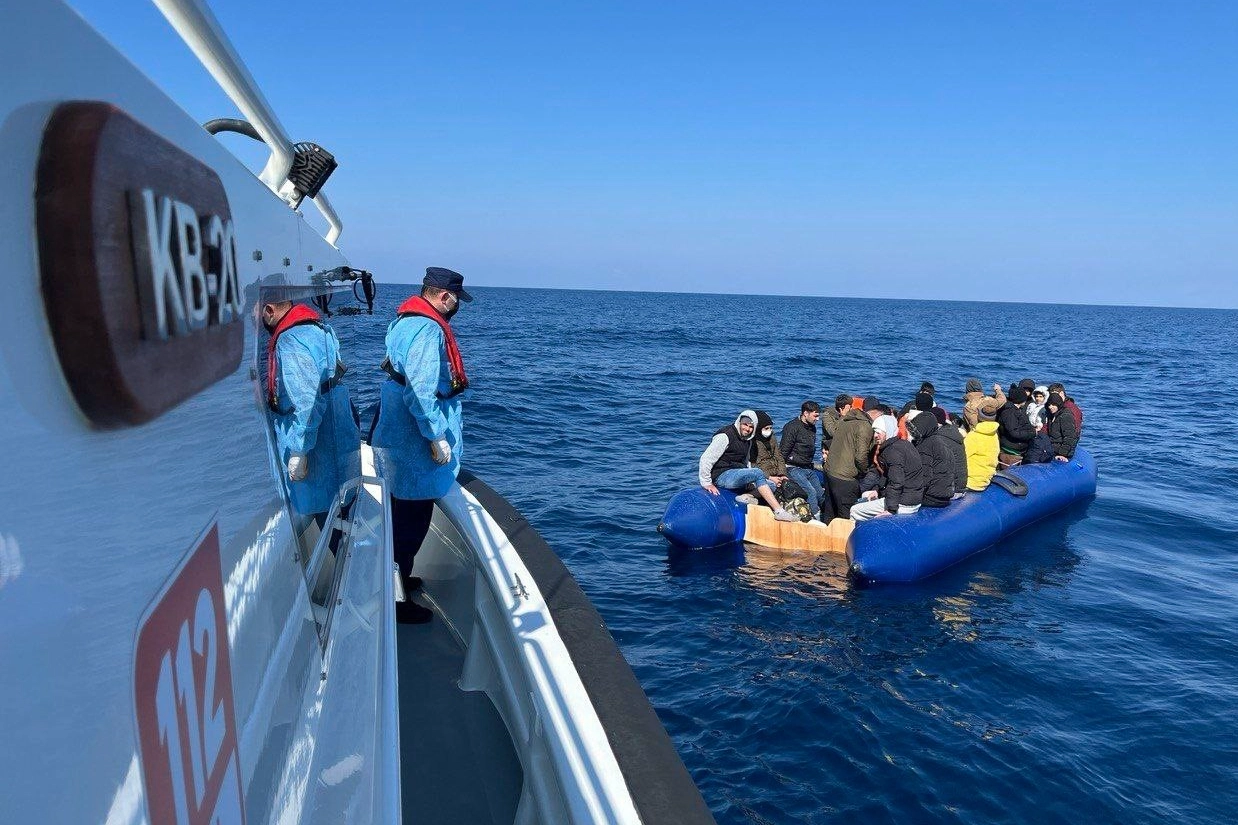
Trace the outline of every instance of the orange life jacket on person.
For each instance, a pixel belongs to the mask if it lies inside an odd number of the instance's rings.
[[[268,405],[274,412],[280,412],[278,405],[278,366],[276,356],[276,346],[279,336],[288,329],[298,325],[311,324],[321,327],[321,316],[314,310],[303,304],[295,304],[277,324],[272,333],[267,345],[267,397]]]
[[[444,335],[451,376],[451,391],[446,397],[450,398],[464,391],[469,385],[460,350],[454,332],[446,319],[424,298],[418,295],[410,297],[398,307],[397,313],[400,318],[414,316],[426,317],[438,324]]]

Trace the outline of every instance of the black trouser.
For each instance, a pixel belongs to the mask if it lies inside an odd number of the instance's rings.
[[[860,494],[860,484],[858,479],[845,479],[826,474],[826,480],[831,500],[833,504],[834,516],[840,518],[850,518],[850,507],[856,502]]]
[[[827,524],[834,518],[838,517],[837,510],[833,502],[833,497],[829,485],[829,479],[827,474],[823,481],[823,492],[821,497],[820,506],[819,520]]]
[[[434,501],[402,499],[391,496],[393,550],[395,562],[399,565],[402,577],[412,576],[414,558],[428,533],[433,513]]]

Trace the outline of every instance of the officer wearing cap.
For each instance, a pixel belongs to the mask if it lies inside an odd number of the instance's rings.
[[[407,299],[398,309],[398,317],[389,325],[386,337],[386,358],[381,367],[389,374],[381,389],[380,408],[371,440],[378,469],[388,483],[391,494],[394,554],[407,591],[418,588],[422,581],[412,574],[414,557],[429,529],[434,500],[446,494],[456,479],[462,458],[462,419],[460,395],[469,385],[463,361],[450,321],[462,303],[472,301],[460,274],[437,266],[426,269],[420,294]],[[404,623],[429,622],[432,612],[409,600],[399,605],[398,620]]]
[[[360,434],[353,416],[348,389],[340,380],[346,370],[340,359],[340,344],[333,330],[323,322],[319,314],[303,303],[293,303],[291,292],[284,286],[264,289],[259,306],[262,324],[270,334],[266,355],[266,399],[285,476],[290,505],[298,515],[314,518],[322,528],[332,503],[343,483],[360,475]]]

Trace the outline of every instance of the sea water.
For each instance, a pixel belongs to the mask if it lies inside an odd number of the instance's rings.
[[[479,288],[454,321],[472,384],[465,403],[465,464],[515,504],[555,548],[604,617],[720,823],[879,822],[1233,822],[1238,799],[1238,311]],[[827,406],[839,392],[873,395],[900,406],[928,379],[946,408],[957,412],[965,380],[1008,385],[1025,377],[1064,384],[1086,413],[1083,441],[1100,465],[1099,495],[1091,504],[1051,517],[939,576],[914,585],[863,587],[849,580],[843,558],[749,547],[710,552],[673,550],[654,529],[672,493],[696,483],[697,460],[714,432],[747,407],[766,409],[780,428],[808,397]],[[333,318],[351,368],[346,380],[362,409],[377,400],[385,325],[412,288],[380,283],[374,314]]]

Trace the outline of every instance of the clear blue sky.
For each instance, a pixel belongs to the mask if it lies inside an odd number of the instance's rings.
[[[211,4],[295,140],[316,140],[336,154],[341,166],[326,189],[347,225],[340,244],[352,261],[389,281],[414,281],[426,264],[458,268],[474,284],[497,285],[1238,307],[1238,2],[1001,2],[833,2],[413,3],[215,0]],[[236,113],[151,5],[140,2],[78,0],[72,4],[198,120]],[[255,157],[242,138],[227,137],[230,146]]]

